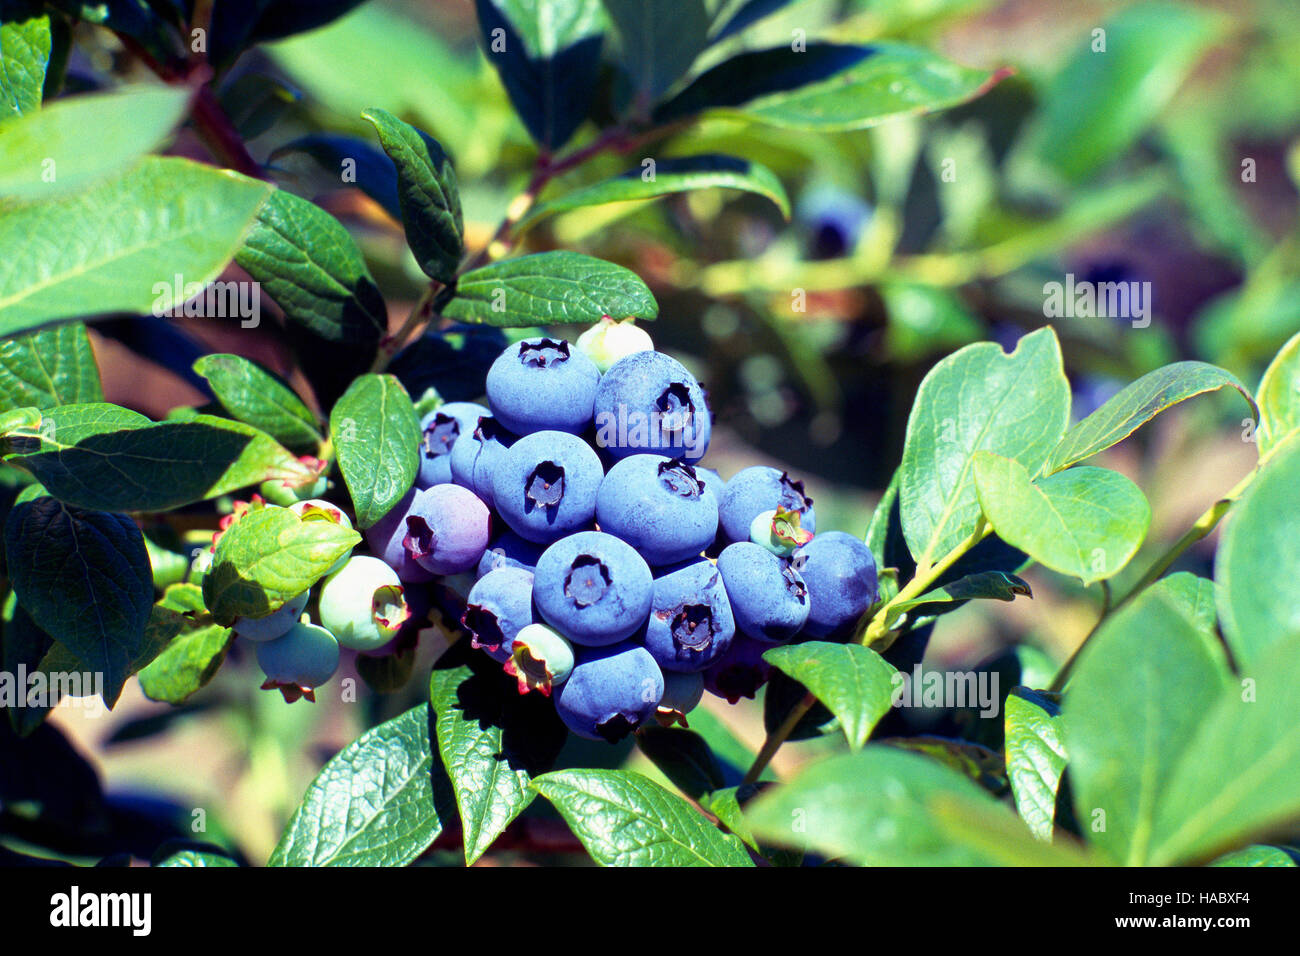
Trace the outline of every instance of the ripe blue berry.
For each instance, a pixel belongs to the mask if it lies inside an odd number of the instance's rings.
[[[472,433],[481,417],[490,416],[490,411],[483,405],[467,402],[454,402],[444,404],[425,415],[421,422],[421,439],[419,449],[419,470],[415,486],[420,489],[452,481],[450,454],[455,443],[462,434]]]
[[[727,652],[717,661],[703,672],[705,690],[734,704],[742,698],[754,698],[756,693],[768,680],[771,674],[771,667],[761,656],[771,646],[753,640],[738,633]]]
[[[533,622],[533,597],[534,577],[532,573],[516,568],[501,568],[492,571],[475,583],[468,596],[462,622],[470,634],[472,647],[484,650],[494,659],[502,664],[509,658],[514,640],[520,630]]]
[[[666,455],[692,463],[699,460],[706,452],[711,434],[711,419],[702,389],[686,368],[669,356],[655,351],[640,351],[627,356],[614,364],[602,378],[596,390],[594,412],[598,444],[617,458],[646,453]]]
[[[733,638],[735,629],[730,603],[717,568],[708,560],[697,560],[663,574],[654,580],[652,606],[645,637],[645,647],[666,672],[688,672],[702,670],[725,653]]]
[[[627,543],[609,534],[591,531],[576,533],[549,546],[538,561],[534,591],[537,608],[546,621],[574,643],[591,646],[609,645],[629,637],[646,623],[651,604],[653,583],[651,571],[641,556]]]
[[[675,563],[698,555],[715,539],[718,522],[718,506],[712,492],[707,490],[690,465],[656,455],[634,455],[615,464],[604,478],[596,498],[596,517],[600,528],[630,543],[651,565],[658,566]]]
[[[232,628],[237,635],[253,642],[264,642],[273,640],[283,635],[298,622],[309,599],[310,592],[306,591],[296,597],[292,598],[275,611],[259,618],[238,618]]]
[[[575,665],[575,655],[572,645],[552,629],[542,624],[532,623],[521,629],[515,636],[510,655],[503,665],[506,673],[516,678],[520,695],[536,690],[547,697],[568,679]]]
[[[570,433],[549,430],[535,432],[519,439],[502,457],[494,469],[493,482],[495,508],[504,521],[521,537],[539,543],[549,543],[567,534],[590,527],[595,513],[597,492],[604,474],[599,458],[586,442]]]
[[[459,437],[451,450],[450,464],[453,482],[469,489],[490,507],[494,507],[492,481],[495,466],[517,438],[494,417],[481,417],[472,431]]]
[[[402,540],[403,547],[420,566],[435,574],[454,575],[476,567],[488,545],[490,528],[489,508],[470,490],[455,484],[441,484],[417,492],[406,518],[406,533]]]
[[[682,673],[664,670],[664,692],[656,711],[656,718],[661,726],[669,727],[675,724],[688,727],[687,715],[701,702],[704,691],[704,678],[701,672]]]
[[[302,696],[314,701],[313,689],[327,682],[337,670],[340,655],[338,642],[328,630],[315,624],[298,623],[276,640],[256,644],[256,658],[267,678],[261,689],[279,689],[290,703]]]
[[[507,528],[495,536],[480,561],[477,570],[477,577],[481,578],[491,571],[501,567],[514,567],[533,572],[540,556],[545,549],[544,545],[528,541]]]
[[[392,640],[410,615],[404,592],[397,575],[387,564],[373,557],[359,556],[350,559],[343,568],[326,578],[319,591],[319,622],[333,634],[341,646],[361,651],[374,651]]]
[[[718,505],[723,531],[731,541],[750,541],[752,522],[762,513],[779,508],[800,513],[800,528],[808,532],[816,532],[816,522],[811,499],[804,494],[802,481],[791,479],[787,473],[767,466],[751,466],[739,472],[728,481]]]
[[[731,605],[737,629],[754,640],[770,644],[787,642],[803,628],[809,616],[810,600],[806,583],[789,563],[752,542],[740,542],[728,546],[718,558],[718,565]]]
[[[806,626],[807,633],[816,637],[826,637],[851,626],[878,598],[877,568],[873,555],[864,542],[846,532],[830,531],[816,536],[808,543],[795,551],[791,561],[806,584],[810,601],[810,610]]]
[[[607,647],[580,649],[576,665],[569,678],[559,689],[555,697],[557,714],[575,734],[588,739],[618,742],[654,715],[664,692],[664,678],[658,666],[645,648],[628,642]]]
[[[432,580],[435,575],[417,563],[414,557],[405,547],[404,542],[408,532],[406,518],[410,514],[419,490],[412,487],[387,514],[363,533],[370,551],[395,570],[402,583],[424,583]]]
[[[563,340],[543,337],[524,340],[508,347],[494,362],[487,374],[486,391],[493,413],[505,427],[519,435],[541,430],[557,430],[576,434],[584,430],[591,422],[594,397],[600,374],[593,362],[582,352]]]

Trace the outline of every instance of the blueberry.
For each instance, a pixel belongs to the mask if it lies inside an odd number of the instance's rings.
[[[287,701],[291,702],[301,697],[314,701],[313,689],[329,681],[337,669],[340,655],[338,642],[327,629],[313,624],[298,623],[278,639],[256,645],[257,662],[267,677],[261,689],[280,689]]]
[[[460,435],[473,432],[480,418],[490,416],[490,411],[483,405],[467,402],[452,402],[440,406],[426,415],[421,422],[421,438],[419,448],[419,470],[415,486],[420,489],[452,481],[450,452]]]
[[[750,541],[781,557],[788,557],[798,548],[812,539],[814,535],[801,527],[801,517],[799,512],[779,508],[762,512],[751,522]]]
[[[694,465],[697,476],[707,489],[713,492],[720,506],[726,483],[715,469]]]
[[[851,626],[878,598],[877,566],[871,551],[863,541],[845,532],[831,531],[816,536],[808,543],[794,552],[792,563],[806,584],[810,601],[810,610],[806,626],[806,632],[815,637],[828,636]]]
[[[435,575],[417,563],[415,559],[405,548],[404,541],[408,532],[406,520],[420,491],[412,487],[384,517],[363,532],[371,552],[393,568],[403,583],[421,583],[431,581]]]
[[[599,371],[603,373],[623,358],[635,352],[653,350],[653,342],[645,330],[635,325],[631,318],[619,322],[606,315],[597,323],[582,333],[576,341],[577,347],[592,360]]]
[[[580,649],[573,672],[556,694],[556,711],[566,725],[577,735],[588,739],[618,742],[654,715],[664,692],[664,678],[658,666],[645,648],[628,642],[607,647]]]
[[[595,513],[597,491],[604,475],[598,455],[581,439],[566,432],[546,430],[535,432],[519,439],[502,457],[494,469],[493,484],[495,508],[503,519],[521,538],[540,543],[549,543],[565,535],[590,527]]]
[[[259,618],[240,618],[235,621],[232,629],[239,636],[254,642],[264,642],[273,640],[283,635],[298,622],[311,594],[306,591],[296,597],[292,598],[275,611]]]
[[[656,718],[662,726],[671,726],[675,724],[688,727],[687,715],[701,702],[704,690],[704,678],[701,672],[682,673],[664,670],[664,692],[656,711]]]
[[[535,689],[547,697],[568,679],[576,663],[572,645],[552,629],[542,624],[533,623],[519,630],[514,639],[509,658],[503,663],[506,673],[517,678],[520,695]]]
[[[762,654],[771,647],[738,633],[727,652],[717,661],[702,673],[706,690],[735,704],[742,698],[754,698],[756,693],[767,681],[771,674],[771,666],[763,660]]]
[[[715,539],[718,522],[718,502],[696,474],[693,466],[657,455],[634,455],[615,464],[605,477],[596,498],[596,518],[600,528],[627,541],[653,566],[672,564],[700,554]]]
[[[507,428],[519,435],[542,430],[557,430],[576,434],[584,430],[591,421],[594,398],[600,373],[590,358],[564,340],[543,337],[524,340],[508,347],[496,360],[489,370],[486,381],[487,396],[494,415]]]
[[[762,513],[778,508],[799,513],[801,529],[815,533],[816,524],[812,500],[805,495],[802,481],[791,479],[787,472],[765,466],[752,466],[742,470],[732,477],[719,501],[719,512],[723,531],[731,541],[750,541],[752,521]]]
[[[809,617],[810,599],[808,588],[804,581],[788,562],[752,542],[740,542],[728,546],[718,558],[718,567],[727,593],[738,630],[753,639],[770,644],[786,642],[795,636],[804,626]]]
[[[645,637],[646,648],[666,672],[688,672],[702,670],[726,652],[733,638],[735,629],[730,603],[717,568],[708,560],[697,560],[663,574],[654,581],[652,606]]]
[[[549,546],[538,561],[534,591],[537,607],[544,619],[574,643],[592,646],[613,644],[630,636],[645,624],[651,605],[653,581],[649,567],[632,546],[608,533],[588,531],[566,537]]]
[[[417,492],[405,519],[406,533],[401,541],[408,554],[422,567],[437,575],[455,575],[476,567],[487,547],[490,531],[490,515],[487,506],[471,491],[456,484],[440,484]]]
[[[509,658],[513,642],[520,630],[533,622],[533,599],[534,577],[532,573],[516,568],[501,568],[492,571],[477,582],[470,591],[461,622],[471,635],[471,646],[488,652],[491,657],[502,664]]]
[[[512,567],[521,568],[530,572],[535,571],[537,562],[545,548],[542,544],[525,540],[509,529],[505,529],[493,538],[478,565],[477,576],[481,578],[491,571],[499,567]]]
[[[493,494],[493,475],[496,465],[517,437],[507,430],[496,417],[481,417],[472,431],[459,437],[453,446],[450,456],[450,466],[454,483],[470,489],[490,507],[494,507]]]
[[[693,463],[705,455],[711,433],[711,419],[701,386],[682,364],[664,353],[644,351],[634,353],[616,362],[601,379],[595,394],[594,414],[598,444],[616,458],[645,453],[668,455]]]
[[[343,568],[326,578],[319,591],[319,618],[322,625],[333,633],[341,646],[361,651],[374,651],[393,639],[410,615],[403,588],[395,571],[382,561],[373,557],[357,556],[350,559]]]

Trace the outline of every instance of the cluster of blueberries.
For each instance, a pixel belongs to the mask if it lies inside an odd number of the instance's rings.
[[[517,679],[519,691],[550,695],[564,724],[583,737],[616,741],[650,720],[681,723],[707,690],[732,702],[754,695],[770,674],[760,655],[773,646],[801,639],[836,639],[846,636],[877,597],[876,561],[862,540],[840,531],[816,533],[815,512],[801,482],[774,467],[746,467],[727,481],[700,463],[708,447],[712,423],[701,386],[680,362],[654,349],[647,335],[631,323],[604,320],[576,341],[534,337],[512,344],[493,362],[486,379],[487,404],[445,403],[422,418],[418,481],[399,503],[364,534],[373,557],[350,557],[320,587],[320,624],[343,645],[376,654],[389,649],[411,614],[405,600],[432,583],[463,596],[460,621],[471,642]],[[258,649],[270,685],[305,690],[338,663],[322,648],[318,672],[278,672],[277,643],[322,639],[303,624]],[[337,521],[314,501],[304,511]],[[291,622],[302,610],[279,610]]]

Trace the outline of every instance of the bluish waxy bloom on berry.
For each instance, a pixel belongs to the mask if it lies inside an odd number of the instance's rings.
[[[487,547],[490,535],[490,516],[487,505],[468,489],[454,484],[441,484],[417,492],[406,518],[406,533],[401,543],[410,556],[422,567],[437,575],[454,575],[475,568]]]
[[[731,478],[719,502],[720,519],[724,533],[732,541],[750,541],[753,520],[764,512],[778,508],[799,513],[801,529],[810,533],[816,531],[816,523],[812,500],[805,495],[802,481],[791,479],[788,473],[766,466],[753,466],[743,469]]]
[[[617,462],[606,475],[596,498],[596,518],[600,528],[630,543],[651,565],[658,566],[676,563],[699,555],[715,539],[718,522],[718,505],[713,493],[706,488],[691,465],[657,455],[636,455]]]
[[[406,519],[411,512],[419,489],[411,488],[384,517],[362,533],[372,553],[394,569],[402,583],[424,583],[432,580],[435,575],[417,563],[413,555],[407,551],[404,542],[408,532]]]
[[[645,624],[650,610],[653,584],[652,574],[644,559],[629,544],[607,533],[591,531],[578,533],[562,539],[547,548],[537,564],[534,596],[538,610],[548,623],[574,643],[591,646],[609,645],[628,638]]]
[[[450,456],[452,448],[461,435],[472,433],[476,427],[480,418],[490,416],[490,411],[483,405],[467,402],[450,402],[442,405],[425,415],[421,422],[421,438],[419,446],[419,471],[415,483],[416,487],[421,489],[453,481]]]
[[[472,431],[459,437],[452,449],[450,457],[450,466],[454,483],[470,489],[490,507],[494,507],[493,492],[493,476],[495,468],[507,449],[515,442],[516,438],[496,417],[481,417]]]
[[[493,481],[495,507],[504,521],[520,536],[534,542],[549,543],[565,535],[590,528],[595,513],[597,492],[605,475],[599,457],[585,441],[567,432],[546,430],[535,432],[519,439],[504,455],[495,467]]]
[[[350,559],[343,568],[326,578],[319,591],[319,622],[333,634],[341,646],[361,651],[373,651],[390,642],[397,634],[410,615],[403,588],[395,571],[382,561],[373,557],[357,556]]]
[[[524,340],[510,346],[498,357],[489,370],[486,381],[487,396],[494,415],[508,429],[519,436],[542,430],[555,430],[576,433],[583,431],[591,422],[594,399],[600,372],[588,357],[565,340],[542,337]]]
[[[651,611],[646,630],[645,647],[665,671],[689,672],[702,670],[725,653],[735,635],[735,626],[729,600],[717,567],[710,561],[701,559],[671,570],[655,579]]]
[[[318,520],[330,522],[350,530],[352,529],[352,523],[346,514],[334,504],[322,499],[310,499],[292,504],[289,509],[305,522]],[[350,550],[343,555],[326,571],[324,577],[333,573],[345,565],[352,552]]]
[[[618,742],[654,716],[664,691],[664,675],[646,649],[633,643],[620,643],[608,647],[579,649],[577,662],[569,678],[559,689],[555,697],[557,714],[575,734],[588,739]]]
[[[264,642],[273,640],[283,635],[298,622],[309,599],[311,593],[307,591],[289,600],[273,613],[257,618],[240,618],[235,621],[232,629],[239,636],[254,642]]]
[[[596,391],[594,410],[597,443],[617,459],[646,453],[670,456],[693,464],[705,455],[711,435],[711,418],[701,386],[682,364],[664,353],[642,350],[616,362],[601,379]]]
[[[738,633],[726,653],[703,673],[704,687],[711,693],[735,704],[742,698],[753,699],[758,691],[770,678],[771,668],[761,655],[772,646],[754,640]]]
[[[656,718],[661,726],[668,727],[678,724],[689,729],[687,715],[701,702],[704,692],[704,678],[701,672],[682,673],[664,670],[664,692],[656,711]]]
[[[731,605],[737,629],[751,638],[769,644],[784,643],[794,637],[804,626],[809,617],[811,601],[807,585],[791,564],[752,542],[740,542],[728,546],[718,558],[718,565]]]
[[[575,655],[572,645],[558,633],[543,624],[533,623],[521,629],[514,638],[510,655],[504,663],[505,672],[517,679],[519,694],[525,694],[535,689],[547,697],[568,679],[575,665]]]
[[[814,537],[812,541],[795,551],[791,561],[806,584],[810,601],[810,611],[806,626],[807,633],[816,637],[828,636],[852,626],[878,598],[877,566],[871,551],[862,540],[842,531],[829,531]]]
[[[525,540],[508,528],[494,536],[477,567],[477,577],[481,578],[491,571],[501,567],[514,567],[533,572],[538,560],[545,549],[545,545]]]
[[[317,625],[299,622],[278,639],[256,645],[257,661],[267,678],[261,689],[279,689],[287,701],[292,702],[302,697],[315,701],[314,689],[327,682],[337,670],[340,654],[338,642],[328,630]]]
[[[472,647],[484,650],[501,664],[509,658],[514,639],[521,630],[533,622],[533,602],[534,574],[517,568],[500,568],[490,572],[477,582],[470,591],[461,622],[470,634]]]
[[[694,465],[697,476],[708,490],[712,491],[720,506],[726,483],[715,469]]]
[[[577,347],[591,359],[600,372],[605,372],[623,358],[636,352],[653,350],[653,343],[648,333],[636,325],[633,319],[618,321],[607,315],[597,323],[582,333],[576,341]]]

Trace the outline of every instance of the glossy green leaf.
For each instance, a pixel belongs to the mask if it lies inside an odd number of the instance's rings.
[[[43,87],[52,44],[49,16],[41,12],[41,4],[33,2],[7,2],[0,6],[0,123],[38,110],[41,104]]]
[[[220,668],[234,636],[228,628],[208,623],[184,630],[165,645],[161,653],[139,672],[138,678],[142,692],[151,700],[179,705],[208,683]],[[185,585],[199,591],[194,585]]]
[[[909,418],[899,475],[899,494],[902,531],[914,558],[938,561],[973,532],[981,516],[973,472],[973,455],[983,449],[1015,459],[1035,474],[1064,432],[1069,418],[1070,393],[1055,332],[1046,327],[1023,337],[1009,355],[994,343],[979,343],[966,347],[940,361],[923,379]]]
[[[429,708],[421,704],[365,733],[330,760],[313,781],[268,861],[270,866],[401,866],[411,862],[429,847],[443,829],[442,806],[435,796]]]
[[[82,323],[69,323],[51,328],[0,341],[0,411],[24,407],[48,408],[59,405],[102,401],[103,397],[99,374],[85,327]]]
[[[153,596],[152,576],[140,529],[127,516],[77,509],[48,496],[16,506],[5,521],[5,546],[9,580],[22,605],[40,628],[67,646],[88,669],[103,674],[105,703],[115,701],[144,642]]]
[[[331,176],[348,185],[353,185],[381,206],[396,221],[401,222],[402,216],[397,181],[397,173],[393,163],[384,151],[367,141],[353,137],[322,133],[303,136],[271,151],[267,162],[276,163],[286,156],[301,154],[312,158]]]
[[[604,866],[752,866],[752,862],[737,836],[722,833],[684,800],[633,771],[589,769],[555,771],[534,779],[530,785],[552,803],[596,862]]]
[[[1224,636],[1239,666],[1247,669],[1255,667],[1268,649],[1300,634],[1300,507],[1296,506],[1300,488],[1300,440],[1291,439],[1277,449],[1230,512],[1215,559],[1217,604]]]
[[[821,641],[810,641],[776,648],[763,653],[765,660],[805,686],[837,717],[850,746],[856,749],[862,747],[876,724],[890,708],[894,694],[897,671],[876,652],[856,644],[840,644]]]
[[[790,213],[789,199],[779,179],[767,168],[749,160],[723,155],[702,155],[657,161],[653,169],[638,167],[613,178],[582,188],[535,206],[515,229],[520,233],[544,218],[583,207],[640,200],[710,188],[734,189],[761,195],[771,200],[788,220]]]
[[[225,868],[238,867],[237,863],[229,857],[218,853],[204,852],[189,850],[183,850],[169,855],[164,859],[152,866],[161,867],[206,868],[208,867]]]
[[[1282,348],[1269,366],[1261,380],[1257,393],[1260,415],[1260,423],[1257,433],[1260,456],[1268,455],[1285,440],[1300,431],[1300,333],[1296,333]]]
[[[989,599],[1010,602],[1018,596],[1032,596],[1032,590],[1027,582],[1015,575],[999,571],[986,571],[971,574],[922,594],[912,599],[895,603],[890,610],[903,611],[926,604],[959,602],[974,599]]]
[[[387,328],[386,306],[357,245],[340,222],[320,207],[283,190],[275,190],[263,206],[244,244],[235,255],[236,260],[284,311],[286,317],[326,340],[366,347],[375,345]]]
[[[439,144],[426,134],[382,109],[370,108],[361,115],[374,125],[381,143],[397,170],[401,215],[408,243],[422,270],[430,277],[446,284],[454,279],[464,252],[462,213],[456,175],[451,163]]]
[[[298,451],[314,450],[323,439],[315,417],[289,385],[277,376],[251,360],[232,354],[209,354],[194,363],[194,371],[207,380],[221,406],[234,418],[260,429],[288,448]]]
[[[1263,845],[1255,845],[1228,854],[1215,860],[1208,865],[1218,867],[1294,867],[1298,864],[1292,854],[1278,847]]]
[[[678,727],[663,727],[653,724],[643,727],[637,734],[637,747],[686,796],[699,800],[705,793],[722,788],[725,784],[721,768],[704,738],[694,731]]]
[[[239,617],[262,617],[306,591],[336,562],[362,539],[356,531],[328,521],[305,521],[287,508],[270,506],[247,511],[226,529],[217,543],[211,567],[204,576],[202,585],[205,604],[218,624],[230,625]]]
[[[555,251],[522,256],[471,271],[460,278],[454,296],[441,312],[446,318],[506,327],[522,327],[568,323],[592,323],[604,315],[653,319],[658,315],[658,305],[644,282],[630,270],[609,262],[575,252]]]
[[[704,0],[604,0],[604,5],[617,31],[619,53],[617,61],[627,72],[634,100],[634,108],[643,111],[688,71],[692,63],[706,45],[711,20]]]
[[[1204,362],[1186,361],[1167,365],[1143,376],[1112,397],[1098,409],[1070,428],[1048,457],[1043,469],[1045,474],[1054,473],[1118,443],[1161,412],[1178,403],[1199,394],[1228,387],[1236,388],[1255,410],[1254,400],[1244,385],[1229,372]]]
[[[983,513],[1000,538],[1051,569],[1080,578],[1087,585],[1114,576],[1131,560],[1145,538],[1151,519],[1150,507],[1140,489],[1129,478],[1108,469],[1080,465],[1033,481],[1028,470],[1017,461],[981,450],[973,458],[977,492]]]
[[[44,202],[8,207],[0,215],[0,245],[10,251],[0,263],[0,335],[7,336],[61,319],[122,312],[148,314],[155,309],[162,293],[170,290],[172,277],[180,273],[186,283],[206,283],[217,277],[231,259],[272,187],[263,182],[175,157],[146,157],[124,174],[96,186]],[[102,118],[82,122],[102,123]]]
[[[1038,839],[1051,842],[1054,826],[1056,800],[1067,758],[1062,736],[1059,704],[1042,693],[1018,686],[1007,697],[1005,703],[1005,756],[1008,779],[1020,817]]]
[[[1199,762],[1206,757],[1191,747],[1192,737],[1229,687],[1230,673],[1210,653],[1189,619],[1165,597],[1147,591],[1110,617],[1091,640],[1079,660],[1064,700],[1064,729],[1076,818],[1091,842],[1117,862],[1128,865],[1155,863],[1158,808],[1175,768],[1186,753]],[[1219,764],[1214,773],[1226,772]]]
[[[1177,572],[1160,579],[1147,589],[1146,594],[1154,597],[1158,596],[1181,613],[1191,623],[1212,657],[1224,668],[1229,667],[1224,644],[1219,635],[1214,582],[1189,572]]]
[[[390,375],[370,374],[357,378],[335,405],[330,416],[330,434],[345,481],[353,500],[358,527],[367,528],[382,518],[412,488],[418,468],[419,423],[409,396],[396,378]]]

